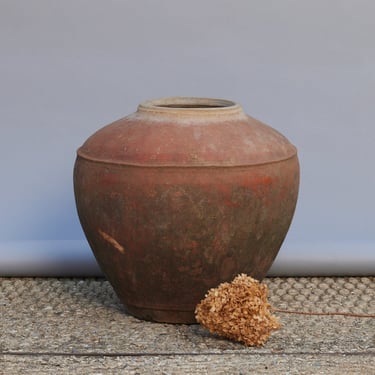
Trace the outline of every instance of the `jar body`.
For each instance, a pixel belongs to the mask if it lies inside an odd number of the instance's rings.
[[[204,132],[212,144],[220,144],[225,141],[227,132],[231,127],[230,120],[220,121],[185,121],[182,126],[177,119],[152,120],[149,112],[143,120],[126,118],[106,127],[107,135],[99,132],[79,150],[74,170],[74,184],[77,208],[81,223],[89,243],[101,268],[130,313],[143,319],[176,323],[193,323],[195,306],[210,288],[232,279],[239,273],[245,273],[260,280],[265,276],[279,250],[291,223],[297,200],[299,180],[299,168],[297,156],[293,149],[282,158],[265,162],[264,154],[259,156],[260,163],[243,160],[240,152],[236,154],[237,160],[232,160],[221,151],[207,145]],[[201,135],[197,145],[183,145],[191,140],[186,134],[191,133],[193,138],[198,129]],[[234,128],[240,121],[250,128],[252,120],[232,120]],[[193,159],[183,147],[198,148]],[[162,134],[146,141],[144,134]],[[171,152],[174,143],[180,144],[177,151]],[[127,159],[118,155],[128,149]],[[165,124],[170,124],[170,131],[165,133]],[[165,134],[173,135],[172,139],[165,140]],[[265,126],[265,132],[274,131]],[[116,135],[110,130],[117,127]]]

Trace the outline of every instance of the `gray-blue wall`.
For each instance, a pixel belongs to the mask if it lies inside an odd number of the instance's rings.
[[[298,147],[302,173],[299,202],[292,226],[274,268],[275,273],[283,273],[298,257],[300,270],[329,264],[332,270],[345,261],[354,273],[359,261],[367,272],[375,271],[374,252],[375,173],[373,164],[375,159],[375,2],[371,0],[269,0],[265,1],[233,0],[146,1],[94,0],[0,0],[0,251],[0,275],[36,264],[35,270],[51,267],[43,263],[43,251],[50,254],[57,273],[69,272],[76,256],[80,259],[82,273],[95,269],[76,215],[72,187],[72,171],[76,148],[99,127],[135,111],[139,102],[156,97],[180,95],[218,97],[236,100],[251,115],[278,129]]]

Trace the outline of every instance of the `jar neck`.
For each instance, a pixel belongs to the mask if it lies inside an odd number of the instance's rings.
[[[145,101],[138,106],[137,115],[146,116],[152,116],[155,118],[165,119],[169,118],[172,119],[177,117],[181,119],[187,118],[206,121],[212,119],[216,121],[220,120],[237,119],[245,118],[246,116],[241,106],[238,104],[232,101],[221,99],[186,97],[168,97],[159,99]]]

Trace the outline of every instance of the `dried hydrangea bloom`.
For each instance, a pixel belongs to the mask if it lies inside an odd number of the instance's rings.
[[[216,288],[210,289],[203,300],[197,306],[195,312],[197,321],[205,327],[211,332],[230,339],[241,342],[248,346],[259,346],[264,344],[269,337],[272,331],[277,329],[281,326],[277,318],[270,313],[270,305],[267,301],[268,293],[267,285],[263,284],[256,280],[244,274],[240,274],[230,283],[222,283]]]

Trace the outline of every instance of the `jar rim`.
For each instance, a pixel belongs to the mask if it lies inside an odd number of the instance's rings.
[[[201,110],[226,108],[235,107],[239,105],[233,101],[225,99],[202,97],[197,97],[177,96],[175,97],[166,97],[155,99],[147,100],[141,103],[140,106],[145,107],[153,107],[171,109],[182,109],[180,110],[188,109],[186,110],[196,109]]]
[[[167,115],[177,114],[182,116],[187,115],[223,115],[244,114],[241,106],[237,103],[233,101],[225,99],[200,97],[177,96],[175,97],[166,97],[155,99],[147,100],[141,103],[138,107],[137,113],[145,113],[154,112]]]

